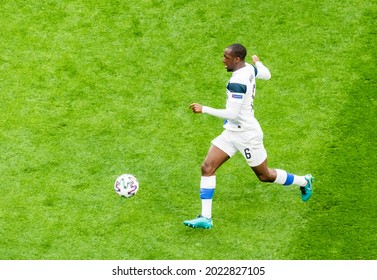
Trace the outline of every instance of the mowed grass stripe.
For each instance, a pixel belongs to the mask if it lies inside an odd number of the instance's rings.
[[[317,159],[315,170],[317,174],[315,192],[310,208],[306,213],[306,225],[295,242],[290,258],[297,259],[376,259],[377,255],[376,229],[377,211],[375,200],[377,192],[373,182],[376,172],[373,164],[376,160],[376,147],[374,143],[376,129],[375,122],[377,115],[376,107],[377,101],[373,89],[376,85],[376,68],[375,64],[376,56],[376,49],[373,42],[374,27],[373,23],[376,17],[375,5],[361,1],[359,6],[340,6],[341,10],[334,8],[332,19],[338,19],[328,24],[332,34],[332,44],[328,46],[329,55],[324,60],[328,81],[324,87],[323,103],[319,108],[329,120],[324,128],[321,144],[316,151]],[[343,30],[348,30],[350,36],[344,37]],[[332,109],[340,106],[340,110]],[[331,95],[329,99],[324,96]]]

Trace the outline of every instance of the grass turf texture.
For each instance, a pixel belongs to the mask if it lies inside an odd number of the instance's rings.
[[[292,1],[283,3],[274,1],[179,1],[50,1],[2,1],[0,24],[0,130],[0,198],[0,259],[11,259],[377,259],[376,161],[377,153],[375,142],[376,126],[376,4],[369,1]],[[183,220],[192,218],[200,212],[199,189],[200,165],[212,139],[222,131],[221,120],[208,116],[193,115],[187,108],[190,103],[197,102],[216,107],[224,106],[224,87],[229,76],[221,64],[223,47],[235,42],[245,43],[251,53],[257,53],[273,73],[270,81],[259,81],[255,105],[257,116],[265,132],[265,144],[269,154],[269,164],[299,174],[312,173],[316,178],[312,200],[303,204],[297,189],[259,183],[239,154],[219,170],[214,201],[214,228],[210,230],[194,230],[183,226]],[[140,181],[140,190],[136,197],[127,200],[117,197],[111,185],[121,173],[133,173]]]

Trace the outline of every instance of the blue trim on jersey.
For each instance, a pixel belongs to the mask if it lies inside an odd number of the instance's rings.
[[[255,77],[256,77],[258,73],[258,69],[254,66],[253,65],[254,71]]]
[[[232,92],[233,93],[240,93],[245,94],[247,90],[247,86],[245,84],[233,83],[228,83],[227,87],[226,87],[228,91]]]
[[[294,175],[289,173],[287,173],[287,178],[284,184],[282,185],[288,186],[286,185],[291,185],[293,183],[294,179]]]
[[[214,194],[214,190],[216,189],[212,188],[211,189],[205,188],[200,188],[200,198],[203,199],[212,199]]]

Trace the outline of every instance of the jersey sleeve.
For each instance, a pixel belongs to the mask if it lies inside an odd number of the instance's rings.
[[[202,112],[210,115],[213,116],[223,119],[233,120],[237,118],[241,109],[241,104],[239,103],[230,103],[228,107],[225,109],[216,109],[211,107],[205,106],[202,107]]]
[[[255,77],[259,79],[265,80],[269,80],[271,77],[271,76],[270,72],[268,68],[264,66],[262,62],[258,61],[255,65],[255,69],[254,67],[256,73]]]

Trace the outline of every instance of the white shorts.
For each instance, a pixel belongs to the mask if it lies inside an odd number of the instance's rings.
[[[243,155],[247,162],[249,166],[254,167],[259,165],[265,161],[267,157],[267,153],[264,147],[263,142],[263,131],[259,128],[251,131],[232,131],[225,129],[222,134],[215,138],[211,143],[223,151],[231,157],[239,151]]]

